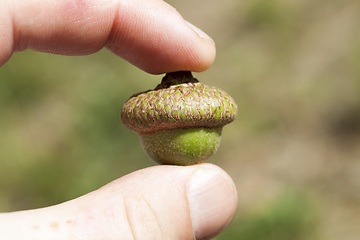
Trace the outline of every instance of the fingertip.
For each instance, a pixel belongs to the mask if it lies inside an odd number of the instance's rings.
[[[199,40],[199,45],[197,46],[197,50],[199,53],[198,60],[197,64],[192,66],[194,68],[192,69],[187,69],[190,71],[201,72],[207,70],[213,63],[215,59],[216,54],[216,50],[215,43],[212,38],[199,28],[187,21],[185,21],[188,26],[197,34],[200,39]]]
[[[135,1],[122,7],[126,10],[126,14],[122,9],[119,10],[106,46],[109,50],[141,69],[151,74],[160,74],[178,71],[191,71],[200,72],[204,71],[210,67],[214,61],[216,53],[214,41],[200,29],[185,21],[177,10],[163,1],[152,1],[142,2],[140,8]],[[127,20],[132,18],[132,22]]]
[[[114,206],[119,203],[117,195],[121,189],[121,195],[125,196],[124,201],[127,211],[127,220],[132,222],[132,232],[138,236],[143,236],[151,226],[151,233],[165,236],[169,239],[174,239],[183,236],[183,239],[188,239],[191,235],[196,239],[210,239],[214,237],[224,230],[231,221],[235,213],[237,206],[237,192],[234,183],[229,175],[222,169],[215,165],[206,163],[189,166],[156,166],[140,170],[132,173],[107,185],[97,191],[101,198],[105,196],[108,206]],[[148,216],[153,214],[157,216],[146,224],[142,225],[139,217]],[[142,201],[138,200],[145,200],[145,204],[142,208]],[[151,209],[149,215],[144,213]],[[151,225],[155,222],[155,226]]]
[[[231,221],[235,213],[237,205],[237,194],[235,186],[228,174],[220,168],[210,164],[204,164],[200,169],[195,172],[189,182],[188,191],[188,198],[194,234],[196,239],[209,239],[219,234]]]

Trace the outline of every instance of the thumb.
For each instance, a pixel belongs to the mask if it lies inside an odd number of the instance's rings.
[[[56,206],[35,210],[0,214],[0,235],[8,239],[132,239],[209,239],[220,233],[230,222],[236,210],[237,198],[235,187],[230,177],[219,167],[209,164],[202,164],[193,166],[182,167],[178,166],[157,166],[137,171],[116,180],[95,191],[74,200]]]

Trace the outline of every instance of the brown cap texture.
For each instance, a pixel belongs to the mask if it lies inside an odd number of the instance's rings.
[[[131,97],[124,105],[121,112],[121,120],[125,127],[139,134],[149,134],[167,130],[197,128],[219,128],[233,121],[237,113],[237,107],[233,99],[225,92],[217,88],[204,85],[198,82],[188,82],[169,86],[169,87],[152,90]]]

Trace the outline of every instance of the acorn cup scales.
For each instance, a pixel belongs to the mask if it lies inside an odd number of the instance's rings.
[[[237,107],[233,99],[225,92],[217,88],[204,85],[192,76],[191,72],[176,72],[166,74],[161,83],[155,89],[136,94],[129,98],[122,108],[121,115],[121,120],[125,127],[139,134],[144,149],[153,160],[161,164],[182,165],[190,165],[204,162],[212,155],[216,152],[220,144],[222,127],[234,120],[237,112]]]

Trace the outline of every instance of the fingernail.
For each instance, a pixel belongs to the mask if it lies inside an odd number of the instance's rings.
[[[198,35],[198,36],[204,39],[209,40],[213,42],[214,42],[210,36],[209,36],[204,32],[200,29],[189,22],[185,20],[185,21],[191,29],[192,28]]]
[[[237,197],[235,188],[231,180],[228,179],[216,170],[201,169],[196,171],[190,180],[188,188],[188,198],[194,234],[196,239],[207,239],[215,236],[221,232],[230,222],[236,209],[237,201]]]

